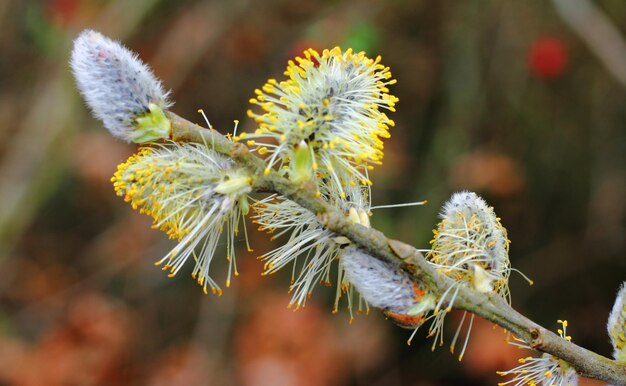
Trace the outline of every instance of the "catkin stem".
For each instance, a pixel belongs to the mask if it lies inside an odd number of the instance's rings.
[[[315,195],[316,187],[296,184],[272,171],[267,177],[263,172],[266,167],[265,161],[249,152],[243,144],[233,142],[213,129],[206,129],[168,111],[167,115],[172,124],[172,140],[180,142],[192,142],[210,144],[215,151],[231,158],[247,169],[256,176],[255,191],[278,193],[316,214],[319,220],[328,230],[345,237],[372,256],[402,268],[410,275],[416,283],[420,283],[436,293],[441,293],[455,284],[453,280],[437,272],[413,247],[405,246],[401,257],[397,252],[397,241],[389,239],[380,231],[357,224],[351,221],[340,211]],[[556,334],[540,326],[512,308],[500,297],[477,292],[467,287],[461,287],[454,303],[454,308],[468,311],[480,316],[506,329],[525,341],[533,348],[562,359],[569,363],[580,375],[608,382],[615,385],[626,385],[626,364],[609,359],[561,338]],[[405,262],[411,254],[410,263]],[[394,249],[390,248],[390,243],[394,243]]]

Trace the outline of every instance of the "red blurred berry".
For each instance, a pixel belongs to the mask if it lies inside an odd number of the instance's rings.
[[[568,47],[563,41],[558,38],[552,37],[545,37],[536,40],[529,49],[528,56],[528,63],[532,74],[538,78],[543,79],[556,79],[562,75],[568,63]]]
[[[66,27],[70,25],[75,19],[78,7],[78,4],[76,0],[49,0],[47,3],[47,11],[53,23],[61,27]]]

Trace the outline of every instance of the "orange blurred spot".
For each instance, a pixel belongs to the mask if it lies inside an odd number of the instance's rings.
[[[487,192],[491,195],[501,197],[507,197],[514,196],[522,192],[525,187],[525,180],[522,174],[522,169],[517,161],[505,155],[486,151],[480,149],[473,152],[463,155],[457,159],[452,168],[449,177],[450,185],[455,188],[460,188],[478,191],[483,191]]]

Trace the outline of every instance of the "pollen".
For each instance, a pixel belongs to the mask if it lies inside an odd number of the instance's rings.
[[[261,88],[255,90],[255,96],[249,100],[259,110],[247,112],[258,124],[260,128],[247,137],[256,141],[249,147],[264,146],[271,155],[268,159],[270,168],[277,164],[280,169],[295,158],[296,145],[304,141],[309,145],[317,181],[327,181],[337,193],[341,191],[341,184],[366,179],[368,171],[382,160],[382,140],[389,137],[388,128],[395,124],[383,111],[393,111],[398,98],[390,94],[389,85],[396,83],[386,66],[379,65],[380,58],[370,59],[362,52],[354,52],[350,49],[343,51],[338,47],[320,53],[310,49],[305,51],[302,56],[288,62],[284,80],[269,79]],[[341,169],[332,165],[342,165]]]
[[[248,207],[247,196],[255,180],[243,170],[236,168],[233,162],[201,144],[179,144],[173,143],[142,148],[124,163],[119,166],[112,179],[116,193],[127,201],[133,208],[154,218],[153,228],[162,230],[171,238],[179,241],[178,245],[155,265],[161,265],[163,270],[169,271],[168,276],[173,278],[187,260],[195,260],[195,266],[192,274],[207,294],[209,288],[213,294],[221,291],[209,275],[209,268],[221,234],[228,228],[227,249],[232,254],[232,258],[228,259],[229,269],[228,281],[230,281],[230,272],[237,270],[232,247],[238,223],[243,215],[243,209]],[[196,246],[202,246],[201,251],[196,254]]]
[[[510,384],[520,385],[524,384],[531,385],[578,385],[578,375],[572,366],[563,360],[546,353],[536,357],[526,357],[518,360],[519,365],[507,371],[496,371],[499,376],[512,376],[514,377],[506,382],[500,383],[501,385]],[[513,336],[508,343],[519,348],[526,349],[532,349],[529,344],[523,340]],[[558,331],[561,338],[566,339],[565,332],[567,321],[558,321],[563,329],[559,328]]]
[[[427,254],[428,258],[447,275],[482,292],[495,292],[510,301],[510,295],[508,287],[508,280],[511,270],[508,255],[509,244],[506,230],[499,221],[492,207],[488,206],[482,198],[471,192],[461,192],[453,195],[443,208],[442,219],[434,233],[434,238],[431,242],[433,248]]]

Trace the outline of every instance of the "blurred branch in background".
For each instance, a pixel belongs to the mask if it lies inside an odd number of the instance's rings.
[[[620,31],[600,8],[588,0],[552,0],[555,8],[560,16],[585,43],[589,49],[602,63],[610,74],[621,84],[626,87],[626,43]]]
[[[0,196],[3,200],[3,204],[0,208],[0,261],[5,258],[15,239],[28,224],[42,202],[57,185],[59,172],[67,160],[66,157],[74,139],[73,133],[77,129],[74,117],[82,104],[76,95],[65,60],[60,60],[55,63],[53,68],[42,66],[37,77],[37,84],[30,100],[24,103],[27,109],[22,120],[14,123],[20,127],[11,138],[11,144],[5,148],[0,169]],[[111,2],[108,6],[92,24],[119,38],[125,38],[138,26],[155,4],[157,0],[141,0],[130,2],[119,0]],[[59,43],[63,48],[62,52],[67,52],[73,37],[73,33],[68,33]]]

